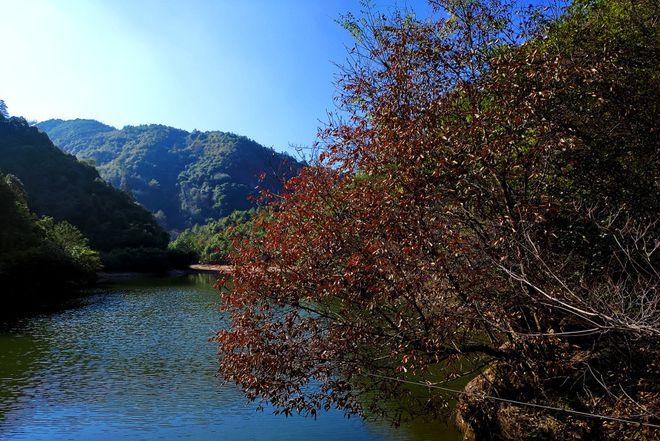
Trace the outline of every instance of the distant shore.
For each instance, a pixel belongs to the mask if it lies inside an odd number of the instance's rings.
[[[143,277],[146,275],[175,276],[182,275],[191,272],[227,273],[231,273],[233,268],[229,265],[207,264],[194,264],[189,266],[187,270],[171,270],[165,273],[160,274],[156,273],[134,272],[129,271],[123,272],[101,272],[97,273],[98,278],[98,282],[139,277]]]
[[[205,264],[196,264],[188,266],[192,270],[204,272],[229,273],[233,272],[232,271],[232,267],[229,265]]]

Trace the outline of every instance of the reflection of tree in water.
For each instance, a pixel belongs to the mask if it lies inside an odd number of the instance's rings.
[[[26,391],[33,388],[38,384],[40,376],[36,374],[43,365],[43,361],[49,351],[49,347],[46,341],[19,332],[15,333],[8,333],[3,330],[0,334],[0,424],[6,424],[6,415],[9,410],[14,408]]]
[[[49,316],[69,310],[74,310],[86,304],[86,299],[77,293],[68,293],[62,298],[58,297],[57,304],[44,300],[37,304],[32,305],[33,309],[16,313],[18,317],[0,317],[0,426],[9,423],[6,419],[8,411],[20,407],[15,404],[20,401],[27,391],[34,390],[42,382],[43,376],[38,373],[49,366],[48,358],[52,351],[53,341],[42,332],[35,332],[34,326],[39,323],[43,323]]]
[[[457,441],[463,439],[461,434],[454,422],[454,412],[456,404],[456,396],[449,393],[413,384],[404,384],[399,399],[381,400],[378,408],[384,411],[387,416],[385,420],[365,411],[369,429],[374,431],[387,433],[393,439],[402,439],[416,441],[425,441],[431,439],[439,441]],[[444,364],[439,364],[429,370],[427,380],[432,381],[438,381],[447,387],[462,390],[465,386],[476,374],[447,381],[456,367]],[[364,384],[355,386],[363,390],[370,390],[374,387],[387,387],[387,383],[391,383],[391,379],[380,379],[376,376],[366,375],[355,380]],[[428,405],[435,400],[442,400],[445,406],[436,406],[433,414],[429,414],[425,417],[420,417],[422,408]],[[364,393],[362,397],[364,401],[365,409],[368,409],[369,399],[374,398],[368,393]],[[401,419],[401,424],[398,428],[392,427],[391,421]],[[414,381],[420,381],[417,377],[411,376],[407,380]],[[428,437],[433,433],[433,438]]]
[[[209,274],[192,274],[179,277],[155,277],[118,276],[105,281],[85,297],[73,299],[65,306],[44,310],[0,326],[0,439],[4,430],[14,425],[17,415],[32,410],[41,411],[47,408],[70,408],[82,403],[116,411],[113,401],[128,400],[140,404],[150,403],[151,390],[163,389],[178,390],[179,403],[175,410],[195,402],[197,391],[207,388],[213,390],[217,382],[212,357],[212,347],[202,332],[218,328],[218,318],[212,305],[218,294],[212,287],[216,276]],[[124,396],[128,390],[142,392],[128,399]],[[233,397],[234,389],[222,389]],[[215,399],[219,392],[210,393]],[[205,356],[207,344],[210,352]]]
[[[430,440],[439,441],[458,441],[463,439],[458,429],[449,421],[445,422],[437,420],[435,421],[417,421],[405,423],[398,427],[393,427],[390,423],[382,421],[377,422],[373,421],[367,421],[367,427],[370,432],[374,432],[377,435],[384,435],[386,439],[413,441],[426,441]]]
[[[124,273],[106,274],[101,279],[102,284],[98,291],[110,291],[115,288],[135,290],[142,288],[154,289],[159,288],[188,287],[194,287],[204,290],[211,290],[218,277],[215,273],[206,272],[200,273],[193,273],[174,272],[159,277],[150,275],[140,275],[136,273]]]

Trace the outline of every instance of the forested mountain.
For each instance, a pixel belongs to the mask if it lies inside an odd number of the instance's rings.
[[[84,160],[92,160],[103,178],[116,187],[129,192],[145,207],[153,212],[161,224],[171,230],[178,230],[226,216],[235,210],[245,210],[255,205],[250,199],[262,189],[278,192],[281,188],[281,178],[297,172],[301,164],[289,156],[265,147],[246,137],[224,132],[190,132],[161,125],[127,126],[119,130],[93,120],[50,120],[37,124],[61,149]]]
[[[37,216],[51,216],[57,222],[65,220],[80,230],[89,240],[92,247],[107,256],[123,249],[155,249],[165,251],[169,236],[157,223],[152,214],[132,200],[130,196],[105,183],[94,168],[77,160],[74,156],[65,154],[53,145],[47,135],[32,127],[22,118],[0,118],[0,172],[14,175],[20,179],[27,195],[28,206]]]
[[[95,120],[78,119],[67,121],[66,124],[61,124],[65,121],[52,119],[36,125],[41,129],[46,132],[56,145],[62,144],[67,146],[67,152],[75,155],[84,150],[88,147],[87,139],[99,133],[116,130],[112,127],[101,123]]]

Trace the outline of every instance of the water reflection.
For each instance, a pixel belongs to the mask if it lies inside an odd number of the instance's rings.
[[[101,439],[226,439],[230,440],[267,439],[307,440],[311,439],[402,440],[458,439],[456,433],[439,424],[419,424],[395,430],[386,425],[365,423],[355,418],[347,419],[339,412],[323,413],[317,420],[273,415],[268,411],[258,413],[234,387],[221,384],[215,375],[215,348],[207,339],[223,325],[221,315],[210,306],[217,300],[208,275],[192,275],[175,278],[122,280],[98,289],[76,306],[66,310],[25,319],[0,332],[0,438],[12,440]]]

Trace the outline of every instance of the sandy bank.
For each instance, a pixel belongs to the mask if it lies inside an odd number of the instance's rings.
[[[204,272],[229,273],[233,272],[232,271],[232,267],[229,265],[204,264],[203,264],[195,264],[188,267],[192,270]]]

